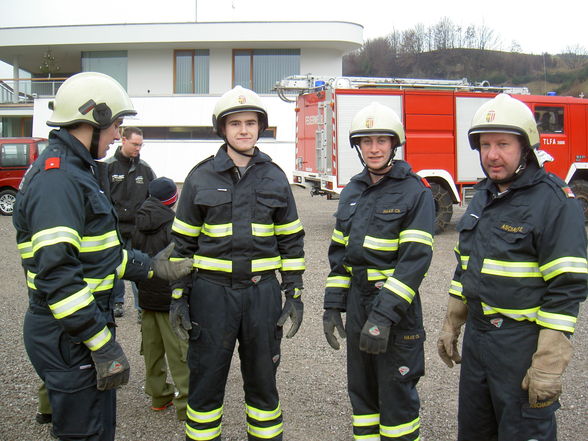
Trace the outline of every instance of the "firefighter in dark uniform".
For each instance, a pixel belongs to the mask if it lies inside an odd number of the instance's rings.
[[[282,170],[254,145],[268,125],[268,118],[261,99],[250,90],[237,86],[220,97],[214,109],[213,124],[217,133],[225,141],[216,154],[197,165],[186,178],[172,228],[177,256],[192,257],[197,271],[192,278],[174,286],[170,315],[171,322],[179,336],[190,339],[188,358],[190,381],[186,429],[186,440],[221,440],[221,424],[225,386],[235,344],[238,339],[245,396],[248,440],[282,440],[282,413],[276,385],[276,373],[280,360],[280,347],[283,325],[289,316],[292,321],[287,337],[293,337],[302,322],[303,306],[301,299],[304,264],[303,241],[304,233],[288,181]],[[281,286],[276,279],[276,269],[281,272]],[[285,302],[282,308],[281,291],[285,293]]]
[[[155,275],[172,280],[184,277],[191,271],[192,260],[168,262],[171,246],[162,254],[151,259],[145,254],[132,250],[123,250],[116,225],[116,217],[111,204],[100,187],[96,159],[102,158],[113,141],[119,137],[118,130],[124,116],[136,114],[126,92],[115,80],[103,74],[88,72],[71,76],[60,88],[52,105],[53,112],[47,124],[61,129],[51,131],[49,145],[26,173],[17,196],[13,219],[17,234],[17,243],[25,272],[29,298],[29,306],[24,323],[24,343],[31,362],[47,388],[52,410],[53,433],[63,441],[75,440],[114,441],[116,403],[115,388],[127,383],[129,376],[129,365],[121,346],[115,341],[111,291],[115,277],[139,280]]]
[[[582,210],[568,186],[558,178],[543,169],[543,163],[551,158],[538,148],[540,140],[533,114],[525,104],[505,94],[501,94],[479,107],[468,133],[471,147],[480,153],[480,161],[487,178],[476,186],[477,192],[458,224],[459,240],[456,250],[457,264],[449,292],[447,313],[438,342],[439,355],[449,367],[461,362],[458,422],[458,441],[556,441],[555,411],[560,407],[558,399],[562,388],[561,377],[572,355],[571,335],[574,331],[579,305],[587,296],[586,235]],[[456,348],[460,330],[466,321],[462,357]]]
[[[405,133],[401,122],[393,110],[378,103],[372,103],[358,112],[352,120],[349,142],[356,148],[365,169],[353,177],[341,193],[329,254],[331,270],[326,283],[323,323],[327,341],[335,349],[340,348],[334,333],[336,328],[342,338],[347,334],[347,367],[348,389],[353,411],[353,439],[370,441],[392,439],[402,441],[419,440],[419,412],[420,404],[416,386],[424,371],[424,332],[421,305],[418,289],[431,262],[433,241],[434,203],[428,184],[412,172],[408,162],[393,159],[396,148],[405,143]],[[346,312],[346,327],[342,321],[342,312]]]

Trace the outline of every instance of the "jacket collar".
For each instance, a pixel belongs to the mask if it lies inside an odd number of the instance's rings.
[[[134,157],[127,157],[123,155],[121,150],[122,146],[118,146],[116,150],[114,156],[117,161],[130,165],[134,163],[138,163],[140,160],[140,154],[133,158]]]
[[[83,161],[87,163],[93,167],[96,165],[96,161],[92,157],[88,149],[75,137],[68,132],[64,127],[60,129],[55,129],[50,132],[49,137],[50,139],[55,138],[59,139],[63,143],[77,156]]]
[[[521,173],[518,178],[513,181],[507,190],[508,192],[532,186],[536,184],[542,180],[546,174],[545,168],[540,167],[533,161],[529,161],[525,169]],[[498,194],[498,188],[494,182],[488,178],[486,178],[474,186],[475,189],[480,190],[485,190],[493,194]]]
[[[405,161],[401,160],[395,160],[392,167],[382,178],[379,182],[385,179],[403,179],[407,177],[411,172],[411,168],[409,164]],[[364,167],[363,171],[357,175],[356,175],[350,180],[354,180],[362,182],[367,185],[372,185],[371,177],[367,168],[368,167]]]
[[[231,169],[235,167],[235,165],[233,161],[230,157],[227,152],[227,147],[224,143],[219,149],[213,160],[214,170],[218,172],[223,172]],[[255,146],[253,155],[251,158],[247,167],[251,166],[258,163],[271,162],[271,158],[266,154],[262,152]]]

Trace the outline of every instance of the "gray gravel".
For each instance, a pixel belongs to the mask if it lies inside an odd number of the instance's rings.
[[[326,343],[322,330],[322,295],[328,267],[326,253],[333,226],[332,216],[338,202],[321,197],[312,197],[303,189],[293,188],[306,232],[305,318],[302,328],[292,340],[284,340],[282,347],[282,360],[278,375],[285,425],[284,440],[289,441],[351,441],[351,412],[346,390],[344,350],[334,351]],[[2,343],[0,347],[0,358],[4,363],[0,371],[0,399],[2,414],[0,421],[0,441],[32,440],[39,441],[50,440],[48,427],[35,423],[36,393],[39,381],[29,362],[23,346],[22,324],[27,302],[24,279],[16,249],[11,217],[0,217],[0,260],[3,265],[3,281],[0,296],[0,322],[2,326]],[[419,384],[421,400],[422,439],[428,441],[450,441],[456,439],[456,421],[458,370],[447,368],[438,358],[436,351],[436,336],[444,315],[447,291],[455,263],[452,250],[458,238],[454,230],[456,219],[464,211],[458,208],[448,231],[436,237],[433,262],[421,290],[425,313],[427,374]],[[157,414],[149,409],[150,399],[143,391],[144,365],[139,352],[140,332],[132,306],[132,293],[127,289],[126,314],[119,321],[118,336],[132,366],[131,381],[118,393],[118,417],[117,440],[168,441],[184,440],[183,424],[175,420],[173,408]],[[563,441],[584,441],[588,439],[587,415],[588,351],[588,315],[584,305],[574,338],[575,355],[566,373],[561,409],[558,413],[559,439]],[[225,441],[246,441],[243,396],[238,359],[234,357],[227,388],[223,432]]]

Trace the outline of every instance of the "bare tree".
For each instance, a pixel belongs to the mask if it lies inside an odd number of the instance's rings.
[[[499,38],[495,34],[493,30],[488,27],[484,24],[480,25],[482,26],[478,26],[476,34],[477,34],[477,48],[481,50],[492,49],[496,48],[499,43]]]
[[[582,46],[578,44],[572,46],[567,46],[564,53],[560,54],[561,60],[571,69],[575,69],[579,67],[588,62],[588,51]]]
[[[455,30],[455,26],[451,20],[447,17],[443,17],[437,24],[433,26],[434,43],[436,49],[450,49],[454,47]]]

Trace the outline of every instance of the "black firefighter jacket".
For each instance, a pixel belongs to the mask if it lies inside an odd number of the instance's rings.
[[[223,144],[215,156],[202,161],[187,176],[181,195],[172,229],[172,235],[176,244],[176,256],[193,258],[198,275],[234,288],[245,288],[261,277],[274,274],[277,269],[282,273],[282,290],[302,289],[302,274],[305,268],[303,246],[304,233],[288,181],[282,170],[272,162],[270,157],[257,149],[242,176],[228,155]]]
[[[449,293],[457,298],[481,304],[483,317],[498,314],[517,321],[528,320],[543,327],[573,333],[580,302],[586,298],[587,288],[586,234],[583,215],[580,205],[567,185],[532,162],[505,193],[498,194],[496,187],[488,178],[476,185],[477,192],[457,226],[459,241],[455,250],[458,262]]]
[[[133,247],[142,251],[153,257],[171,242],[171,228],[175,214],[173,210],[154,197],[149,197],[143,204],[137,213],[136,220],[136,228],[132,236],[132,243]],[[143,309],[162,312],[169,311],[171,296],[170,282],[154,277],[151,279],[138,282],[139,306]]]
[[[371,310],[387,318],[394,324],[398,324],[418,294],[418,289],[431,262],[433,241],[434,203],[431,192],[422,179],[412,172],[408,163],[397,159],[389,172],[377,184],[372,184],[367,169],[353,177],[341,193],[338,209],[335,214],[336,222],[329,249],[329,258],[331,269],[326,285],[324,308],[345,311],[348,292],[352,282],[361,290],[373,290],[374,286],[382,287]]]
[[[118,215],[119,227],[123,239],[128,239],[131,235],[134,229],[136,213],[149,194],[148,189],[149,183],[156,178],[156,177],[149,165],[138,156],[135,158],[127,158],[121,152],[121,147],[118,147],[114,155],[104,161],[108,165],[109,185],[110,197]]]
[[[26,173],[17,196],[13,218],[13,222],[17,232],[17,244],[25,272],[30,303],[47,309],[75,342],[82,342],[92,350],[98,349],[112,337],[107,326],[107,322],[112,322],[111,295],[115,276],[137,281],[148,277],[150,259],[146,254],[132,250],[123,250],[116,226],[116,216],[111,203],[100,187],[97,175],[97,165],[86,148],[64,129],[51,131],[49,145]]]

